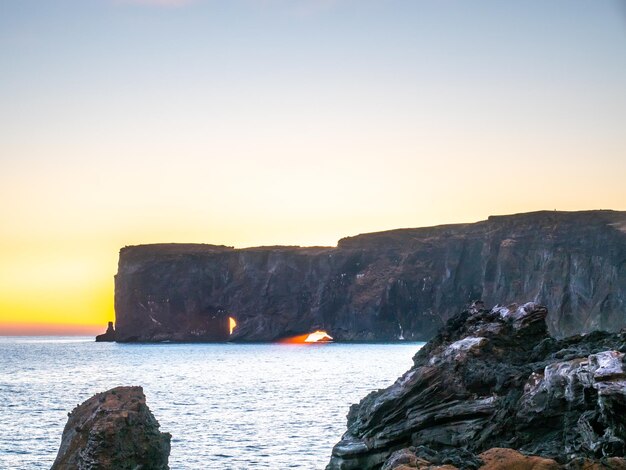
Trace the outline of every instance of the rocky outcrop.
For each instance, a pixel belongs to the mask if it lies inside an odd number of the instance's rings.
[[[555,460],[534,456],[527,456],[515,450],[506,448],[494,448],[481,453],[478,457],[480,468],[482,470],[556,470],[561,469],[564,467],[558,464]],[[417,457],[414,451],[415,449],[408,448],[394,452],[391,457],[387,460],[381,470],[409,470],[413,469],[426,470],[457,470],[460,468],[450,464],[436,465],[422,458]],[[585,467],[585,470],[590,470],[594,467],[589,467]],[[589,465],[594,465],[589,462],[584,462]]]
[[[478,457],[480,463],[478,469],[483,470],[626,470],[626,459],[619,457],[613,457],[594,459],[575,458],[565,464],[560,464],[552,459],[537,456],[527,455],[509,448],[493,448],[481,453]],[[458,467],[451,464],[437,465],[416,456],[412,449],[403,449],[394,453],[381,469],[384,470],[463,470],[465,466]]]
[[[480,297],[490,305],[524,298],[545,304],[551,312],[547,320],[550,331],[559,337],[601,329],[615,331],[626,325],[626,212],[603,211],[571,212],[547,211],[490,218],[484,222],[382,232],[341,239],[336,248],[261,247],[244,249],[207,245],[147,245],[122,248],[115,284],[115,301],[117,341],[269,341],[323,329],[337,341],[368,340],[428,340],[462,306]],[[231,336],[227,317],[233,317],[238,324]]]
[[[626,450],[626,331],[614,334],[599,332],[559,340],[549,336],[546,323],[547,309],[534,303],[486,309],[478,303],[453,319],[414,357],[414,366],[387,389],[373,392],[351,408],[348,415],[348,430],[333,450],[328,470],[429,468],[444,465],[467,469],[484,468],[588,468],[575,465],[602,465],[608,457],[623,457]],[[624,464],[623,459],[613,459],[612,464]],[[510,448],[519,452],[500,450],[496,448]]]
[[[108,326],[106,331],[104,334],[98,335],[96,336],[95,341],[98,342],[114,342],[116,339],[116,333],[113,324],[113,322],[108,322]]]
[[[68,421],[64,429],[60,449],[51,470],[167,470],[170,450],[170,433],[160,433],[158,423],[147,406],[142,387],[118,387],[94,396],[75,408],[69,415]]]

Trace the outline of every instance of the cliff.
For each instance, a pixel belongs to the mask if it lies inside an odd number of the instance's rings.
[[[50,470],[88,470],[92,469],[109,470],[168,470],[171,434],[159,432],[159,425],[147,406],[142,387],[117,387],[105,392],[97,394],[75,408],[68,416],[68,421],[63,432],[61,445],[56,459]]]
[[[414,366],[388,388],[371,393],[348,411],[348,430],[333,450],[328,470],[408,470],[412,468],[434,468],[438,465],[449,465],[445,469],[566,468],[626,468],[626,421],[623,416],[626,405],[626,332],[612,334],[600,332],[558,340],[549,336],[545,320],[547,313],[546,308],[530,302],[522,306],[497,307],[487,310],[478,305],[453,318],[414,358]]]
[[[550,332],[558,337],[600,329],[615,331],[626,325],[626,212],[604,211],[569,212],[546,211],[492,218],[478,223],[395,230],[340,239],[337,247],[265,247],[238,249],[223,246],[170,244],[134,246],[122,248],[115,283],[116,341],[269,341],[322,329],[339,341],[366,340],[428,340],[459,308],[479,298],[490,304],[524,298],[545,304],[551,313],[547,320]],[[229,316],[238,323],[231,336],[229,329]]]

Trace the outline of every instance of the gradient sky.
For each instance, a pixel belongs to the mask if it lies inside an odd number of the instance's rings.
[[[0,0],[0,334],[100,331],[113,316],[113,280],[120,246],[156,242],[200,242],[244,246],[267,244],[334,245],[339,237],[377,230],[479,220],[491,215],[545,209],[571,210],[605,208],[626,210],[626,2],[618,0],[406,0]]]

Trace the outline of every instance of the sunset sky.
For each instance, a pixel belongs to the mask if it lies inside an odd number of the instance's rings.
[[[490,215],[546,209],[572,210],[606,208],[626,210],[626,1],[616,0],[405,0],[0,0],[0,334],[95,333],[113,319],[113,279],[121,246],[157,242],[199,242],[243,246],[270,244],[333,245],[343,236],[378,230],[480,220]]]

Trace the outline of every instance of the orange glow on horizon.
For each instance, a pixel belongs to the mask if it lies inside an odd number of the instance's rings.
[[[232,336],[232,334],[233,332],[237,325],[237,324],[236,320],[232,317],[229,317],[229,331]]]
[[[295,336],[281,339],[278,343],[287,344],[308,344],[322,342],[328,342],[334,339],[324,331],[318,330],[313,333]]]
[[[94,336],[104,333],[106,329],[106,325],[94,325],[59,323],[0,323],[0,336]]]
[[[18,1],[0,3],[0,58],[11,67],[0,82],[0,200],[0,335],[13,324],[78,328],[71,325],[105,325],[114,318],[114,283],[120,247],[156,243],[203,243],[242,247],[289,245],[334,247],[341,238],[385,230],[484,221],[490,216],[545,210],[626,209],[626,140],[624,133],[626,62],[623,57],[624,14],[615,2],[586,2],[561,14],[545,1],[517,7],[524,15],[490,1],[459,14],[442,2],[382,2],[298,1],[103,0],[88,2],[45,2],[45,14]],[[527,182],[538,175],[548,183],[539,192],[527,189],[501,190],[494,198],[494,186]],[[62,20],[73,25],[57,34]],[[220,330],[227,324],[219,313]],[[268,254],[268,270],[275,260]],[[437,50],[424,46],[436,42]]]
[[[102,259],[106,259],[106,255],[90,256],[82,248],[75,247],[74,252],[66,252],[60,247],[50,248],[51,254],[42,249],[37,249],[26,246],[11,250],[10,246],[4,246],[0,239],[0,259],[4,260],[0,268],[0,335],[20,336],[25,335],[83,335],[92,336],[106,332],[107,322],[115,319],[114,308],[113,282],[114,264],[101,266]]]

